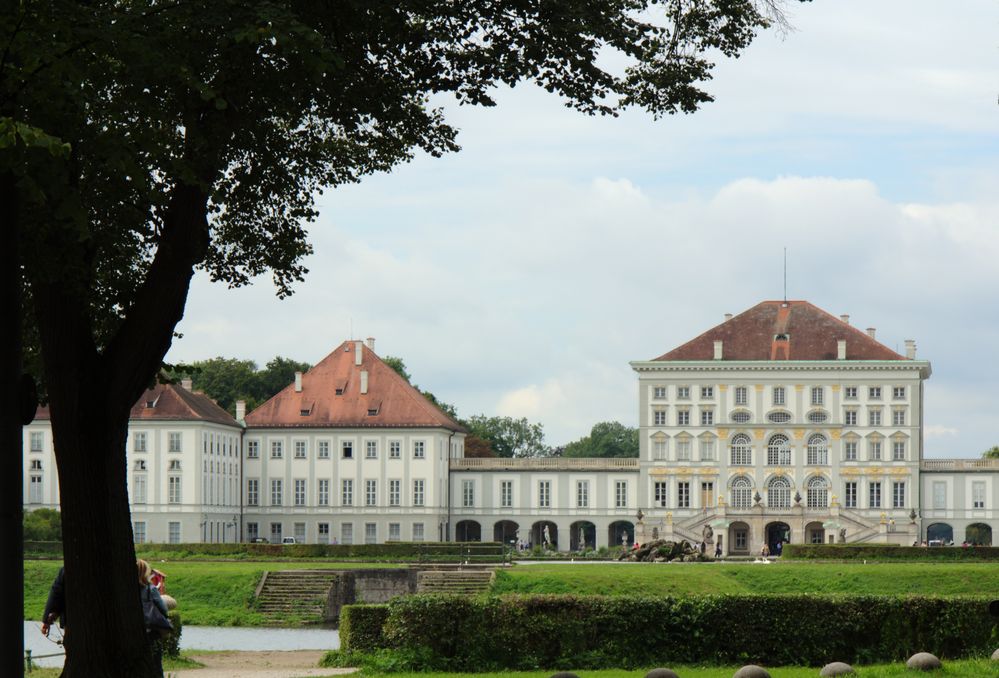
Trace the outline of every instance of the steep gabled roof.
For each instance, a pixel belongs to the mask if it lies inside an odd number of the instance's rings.
[[[362,427],[423,428],[443,428],[463,433],[463,428],[434,405],[362,342],[346,341],[302,376],[302,389],[297,392],[294,382],[247,415],[245,421],[248,427],[258,428],[275,427],[323,427],[346,428]],[[361,393],[362,371],[367,373],[367,393]],[[356,365],[356,353],[360,349],[362,364]]]
[[[846,360],[907,360],[902,356],[862,331],[806,301],[778,301],[762,302],[714,327],[701,335],[655,359],[659,361],[709,361],[714,359],[714,341],[722,341],[722,360],[744,360],[749,361],[776,360],[819,361],[837,359],[839,340],[846,340]]]
[[[202,392],[192,392],[182,386],[174,384],[156,384],[153,388],[147,389],[132,407],[129,416],[130,421],[205,421],[235,427],[240,427],[233,417],[210,398]],[[38,407],[35,419],[50,420],[49,407]]]

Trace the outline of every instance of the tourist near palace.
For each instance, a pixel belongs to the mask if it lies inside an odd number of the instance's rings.
[[[381,543],[389,541],[521,541],[565,551],[641,542],[657,537],[700,541],[708,525],[726,555],[750,555],[778,543],[889,543],[991,541],[999,524],[999,460],[924,459],[924,382],[932,375],[929,361],[917,358],[915,342],[906,340],[904,356],[877,341],[874,329],[863,330],[804,301],[764,301],[658,357],[629,364],[637,375],[640,446],[639,459],[465,458],[463,428],[438,409],[376,355],[373,341],[347,341],[256,410],[227,412],[189,385],[160,385],[146,392],[132,409],[126,455],[135,542],[230,542],[260,539],[280,543],[290,537],[305,543]],[[25,510],[59,506],[58,484],[47,410],[24,429]]]

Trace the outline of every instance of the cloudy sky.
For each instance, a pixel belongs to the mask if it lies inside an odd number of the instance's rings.
[[[966,0],[958,6],[931,0],[818,0],[790,6],[794,33],[762,35],[740,59],[721,63],[709,88],[717,100],[695,115],[656,121],[637,111],[616,119],[583,117],[532,85],[499,93],[495,109],[447,106],[464,150],[441,159],[421,158],[392,172],[322,196],[307,279],[289,300],[278,300],[268,277],[235,292],[198,277],[169,361],[188,361],[220,355],[266,361],[277,354],[315,363],[345,338],[375,336],[377,353],[403,357],[417,384],[458,407],[459,413],[524,416],[543,423],[549,444],[568,443],[602,419],[637,424],[637,387],[627,361],[652,358],[762,300],[782,297],[782,248],[788,250],[788,297],[809,300],[834,314],[849,313],[857,327],[877,327],[879,339],[894,349],[915,338],[920,357],[932,360],[925,415],[928,457],[975,456],[998,441],[999,346],[999,43],[995,38],[999,6],[994,0]]]

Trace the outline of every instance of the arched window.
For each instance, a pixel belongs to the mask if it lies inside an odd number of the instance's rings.
[[[826,438],[820,434],[815,434],[809,437],[807,445],[807,465],[828,465],[828,452]]]
[[[807,507],[812,508],[824,508],[828,506],[828,482],[824,477],[816,476],[808,480],[807,485]]]
[[[736,477],[731,484],[731,498],[730,505],[734,508],[750,508],[752,501],[752,483],[747,477]]]
[[[773,466],[787,466],[791,464],[791,454],[788,437],[781,434],[778,434],[771,437],[768,445],[767,464]]]
[[[768,484],[768,506],[772,508],[790,508],[791,498],[791,485],[789,480],[782,476],[778,476],[771,479]]]
[[[736,466],[747,465],[751,465],[752,461],[752,454],[751,441],[748,435],[744,434],[738,434],[732,438],[731,445],[731,465]]]

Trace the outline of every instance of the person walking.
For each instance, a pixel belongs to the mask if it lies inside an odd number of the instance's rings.
[[[145,607],[148,600],[162,613],[163,617],[167,619],[168,611],[167,606],[163,600],[157,587],[151,583],[152,569],[146,561],[139,558],[136,562],[140,597]],[[152,652],[154,661],[162,674],[162,662],[163,648],[158,630],[147,627],[146,631]]]
[[[66,624],[66,606],[64,572],[64,567],[60,567],[56,576],[51,586],[43,614],[41,630],[43,635],[48,637],[51,626],[58,619],[60,628],[65,630]]]

